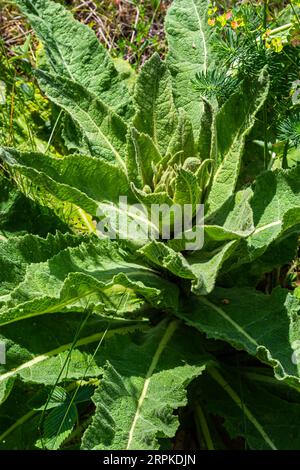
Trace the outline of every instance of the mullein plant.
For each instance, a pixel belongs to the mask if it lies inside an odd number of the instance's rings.
[[[60,4],[49,0],[16,0],[42,44],[44,57],[35,73],[42,92],[60,109],[63,122],[62,136],[69,154],[58,157],[50,153],[23,152],[16,148],[1,148],[2,167],[0,211],[0,321],[1,347],[6,359],[0,370],[0,445],[2,449],[171,449],[177,429],[190,419],[196,425],[199,449],[222,449],[231,440],[221,436],[242,437],[243,447],[254,449],[298,449],[300,445],[300,347],[299,292],[280,287],[279,276],[272,289],[256,289],[265,274],[290,262],[296,254],[300,227],[300,167],[263,171],[245,185],[238,183],[245,152],[245,143],[269,95],[270,80],[267,68],[237,83],[218,100],[215,95],[204,96],[195,84],[197,75],[221,77],[214,49],[215,33],[208,23],[207,0],[174,0],[164,23],[170,52],[163,62],[157,53],[148,60],[137,75],[133,91],[126,75],[118,73],[111,58],[89,28],[76,21]],[[156,227],[159,238],[145,240],[145,236],[122,239],[116,226],[114,241],[96,229],[106,216],[108,227],[122,195],[129,203],[123,213],[142,227],[142,236],[149,225],[148,214],[153,204],[191,206],[204,205],[204,222],[196,219],[181,239],[162,236],[162,223]],[[41,234],[38,222],[28,230],[26,218],[16,231],[13,223],[25,214],[16,203],[16,194],[41,208],[44,224],[49,223],[48,235]],[[188,251],[186,242],[200,227],[204,234],[204,246]],[[130,204],[140,203],[145,210],[142,215],[130,210]]]

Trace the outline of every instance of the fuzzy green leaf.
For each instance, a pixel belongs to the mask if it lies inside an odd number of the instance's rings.
[[[169,271],[173,274],[179,277],[192,280],[192,291],[198,295],[206,295],[212,291],[215,285],[216,280],[223,263],[230,257],[236,246],[237,240],[232,240],[220,247],[212,253],[205,251],[205,249],[197,251],[184,257],[182,254],[175,251],[161,242],[153,241],[148,244],[140,250],[151,262]]]
[[[200,127],[203,105],[198,93],[194,88],[192,82],[197,72],[201,72],[205,73],[211,68],[214,63],[214,56],[212,52],[212,47],[214,31],[207,23],[208,17],[207,13],[208,5],[208,0],[174,0],[167,14],[166,21],[166,30],[169,49],[167,61],[173,77],[176,102],[178,108],[184,108],[188,115],[192,123],[195,135],[198,136]]]
[[[126,165],[128,175],[128,179],[136,185],[141,190],[146,184],[151,188],[153,184],[153,168],[162,158],[158,150],[150,136],[146,134],[140,133],[133,127],[131,127],[128,134]]]
[[[34,183],[37,187],[42,187],[56,198],[77,205],[89,213],[95,216],[100,202],[105,201],[118,202],[120,196],[128,196],[132,198],[130,187],[126,176],[120,167],[113,164],[100,158],[95,158],[82,155],[70,155],[59,159],[45,154],[27,153],[21,153],[13,149],[2,149],[1,152],[2,159],[9,165],[12,170],[16,170]]]
[[[125,296],[124,312],[130,311],[134,305],[146,302],[153,306],[176,310],[178,293],[176,287],[166,280],[164,281],[152,270],[138,263],[134,257],[110,240],[99,240],[95,237],[89,241],[84,243],[78,247],[65,249],[44,263],[32,264],[27,267],[24,281],[17,286],[4,301],[0,310],[0,324],[6,324],[29,317],[64,311],[84,311],[88,303],[97,307],[99,311],[115,315],[121,300]]]
[[[46,239],[29,234],[20,237],[12,237],[7,240],[0,240],[0,283],[0,305],[6,295],[24,279],[27,265],[46,261],[47,259],[51,258],[67,247],[77,246],[84,241],[85,237],[70,235],[72,234],[60,234],[59,232],[55,235],[49,234]]]
[[[254,124],[256,115],[267,98],[269,87],[269,77],[265,69],[260,75],[257,81],[252,80],[245,80],[242,85],[240,90],[231,96],[217,114],[215,119],[216,147],[216,156],[212,155],[216,163],[216,167],[211,189],[209,195],[207,203],[209,212],[214,212],[232,195],[235,189],[239,174],[245,139],[246,136],[250,131]]]
[[[226,289],[216,288],[209,297],[193,298],[190,307],[186,307],[180,315],[190,325],[207,334],[208,337],[229,342],[236,348],[245,350],[251,355],[256,356],[263,362],[272,365],[277,380],[284,380],[300,385],[300,365],[294,364],[292,360],[293,350],[292,343],[300,338],[300,302],[285,289],[277,288],[273,290],[272,295],[265,295],[248,288],[239,288]]]
[[[50,0],[16,0],[16,3],[24,13],[43,44],[47,57],[47,66],[55,73],[79,83],[87,90],[92,93],[120,114],[128,113],[130,104],[130,97],[126,85],[122,80],[115,67],[112,58],[98,40],[92,29],[77,21],[73,17],[62,5]]]
[[[300,166],[290,170],[279,170],[272,172],[267,172],[260,175],[257,179],[255,185],[254,194],[251,202],[251,206],[253,213],[253,221],[255,226],[255,230],[248,239],[248,244],[251,258],[259,254],[272,242],[280,237],[292,232],[300,233],[300,188],[299,184],[300,178]]]
[[[271,389],[267,387],[270,377],[260,374],[256,374],[257,381],[247,379],[242,371],[238,372],[221,368],[213,368],[201,380],[201,384],[198,389],[204,409],[214,415],[222,416],[224,420],[224,426],[232,439],[239,437],[243,437],[248,448],[255,450],[298,450],[300,441],[299,423],[300,417],[300,401],[289,401],[287,391],[286,396],[276,393],[276,385]]]
[[[136,108],[136,113],[133,122],[137,130],[148,135],[152,138],[154,143],[163,155],[166,153],[172,134],[176,128],[177,120],[176,110],[173,102],[172,87],[172,81],[170,73],[165,63],[160,58],[158,54],[154,54],[144,65],[139,75],[136,83],[134,100]]]
[[[40,85],[43,90],[51,100],[66,111],[74,120],[80,128],[88,145],[91,155],[96,156],[100,156],[109,161],[116,162],[126,171],[124,160],[126,151],[126,141],[127,127],[122,118],[118,115],[102,101],[80,84],[60,76],[47,73],[37,69],[36,73]]]
[[[198,184],[197,178],[191,171],[181,168],[177,170],[175,180],[175,189],[173,199],[174,203],[183,206],[186,204],[192,205],[193,209],[193,214],[195,213],[196,205],[200,203],[201,189]]]
[[[167,152],[168,157],[171,158],[180,152],[180,157],[183,162],[189,157],[195,157],[195,146],[194,141],[193,130],[191,122],[187,114],[184,110],[180,108],[178,116],[178,124],[168,147]]]
[[[49,209],[41,206],[28,198],[10,181],[0,175],[0,239],[5,239],[11,236],[22,234],[27,232],[45,236],[49,233],[55,233],[56,230],[67,231],[67,226]]]
[[[106,343],[102,349],[103,359],[107,358],[107,364],[102,381],[93,398],[96,406],[96,411],[91,424],[83,436],[82,449],[159,449],[158,438],[167,437],[173,437],[178,426],[178,419],[172,412],[186,404],[186,387],[192,380],[203,372],[210,358],[202,352],[200,343],[196,354],[191,345],[195,338],[193,333],[188,331],[179,332],[177,320],[170,323],[163,322],[138,341],[135,337],[125,336],[114,342]]]

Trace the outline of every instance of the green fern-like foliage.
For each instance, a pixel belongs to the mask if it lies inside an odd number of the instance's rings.
[[[299,79],[300,57],[300,48],[298,43],[292,39],[299,29],[298,6],[288,5],[277,14],[272,10],[272,6],[263,2],[259,5],[243,5],[233,8],[230,18],[224,27],[219,29],[214,41],[214,50],[222,67],[227,71],[227,75],[234,77],[239,80],[256,75],[263,67],[267,67],[270,77],[270,89],[267,102],[259,117],[260,123],[253,132],[253,140],[264,140],[266,154],[267,142],[275,143],[282,138],[281,125],[283,120],[288,119],[293,107],[292,96],[293,84]],[[263,157],[269,161],[270,154]]]
[[[288,141],[291,146],[298,147],[300,144],[300,113],[295,113],[283,120],[278,129],[279,131],[279,138],[284,141]]]
[[[208,72],[209,73],[198,72],[194,81],[194,85],[199,94],[210,99],[215,98],[217,99],[219,106],[225,103],[231,95],[235,92],[239,82],[239,80],[237,77],[233,77],[218,69],[213,70]]]

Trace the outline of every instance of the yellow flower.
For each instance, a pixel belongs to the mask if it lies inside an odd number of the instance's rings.
[[[283,47],[283,45],[282,41],[280,37],[275,37],[271,39],[272,40],[266,43],[266,48],[269,49],[270,49],[278,53],[282,51]]]
[[[209,18],[207,22],[209,26],[215,26],[216,20],[213,18]]]
[[[235,30],[245,25],[244,20],[242,18],[238,17],[236,18],[232,21],[231,21],[230,25],[231,23],[231,27],[234,31]]]
[[[217,22],[221,25],[219,26],[224,27],[226,24],[227,23],[226,14],[222,14],[224,15],[221,15],[217,17]]]
[[[208,14],[209,16],[213,16],[215,12],[216,13],[218,9],[217,7],[213,7],[208,9]]]

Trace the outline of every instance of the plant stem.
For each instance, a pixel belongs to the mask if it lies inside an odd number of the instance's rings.
[[[278,33],[283,32],[291,28],[292,24],[293,23],[288,23],[286,24],[281,26],[274,29],[270,30],[270,36],[271,36]]]
[[[268,146],[267,127],[267,110],[266,103],[264,103],[263,108],[263,122],[264,140],[264,166],[265,170],[267,168],[268,160]]]
[[[62,114],[63,110],[61,110],[56,120],[52,130],[48,141],[47,146],[45,150],[45,153],[47,153],[51,144],[53,137],[57,127],[59,121]]]
[[[263,17],[263,26],[265,32],[267,25],[267,12],[268,4],[268,0],[264,0]]]
[[[201,433],[203,436],[206,444],[207,450],[214,450],[214,446],[213,443],[205,416],[201,407],[198,403],[195,406],[196,417],[197,417],[196,423],[201,429]]]
[[[288,167],[287,159],[287,155],[289,147],[289,141],[287,140],[285,144],[283,153],[282,162],[282,167],[283,169],[287,169]]]
[[[296,18],[299,25],[300,25],[300,22],[299,17],[295,9],[293,4],[291,2],[291,7]]]

